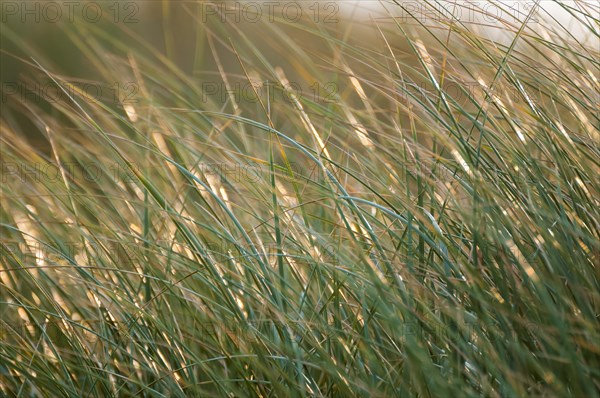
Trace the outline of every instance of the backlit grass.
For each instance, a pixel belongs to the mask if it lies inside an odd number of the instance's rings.
[[[118,32],[89,23],[61,26],[70,46],[102,87],[120,86],[117,97],[91,95],[58,67],[52,58],[4,24],[1,37],[28,56],[14,55],[26,71],[20,79],[52,85],[60,101],[11,95],[2,105],[2,168],[0,302],[0,396],[95,396],[254,396],[591,397],[599,395],[600,151],[598,13],[589,3],[565,2],[589,30],[592,44],[579,42],[541,12],[535,25],[526,24],[530,15],[506,22],[509,43],[493,42],[458,20],[434,23],[371,20],[368,40],[315,23],[265,22],[253,25],[198,21],[194,69],[189,71],[125,26]],[[391,16],[403,4],[386,4]]]

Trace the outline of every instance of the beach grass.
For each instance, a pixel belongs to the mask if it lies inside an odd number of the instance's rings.
[[[51,86],[57,101],[12,95],[2,105],[2,166],[0,302],[0,396],[297,397],[405,397],[598,397],[600,389],[600,148],[598,14],[578,2],[564,2],[589,30],[592,45],[570,36],[567,28],[551,24],[549,15],[524,15],[503,25],[509,41],[495,41],[460,20],[403,23],[397,19],[369,20],[369,42],[353,35],[355,27],[343,25],[348,34],[314,22],[262,21],[250,32],[241,24],[199,20],[192,68],[183,67],[127,27],[112,32],[95,23],[63,26],[65,39],[105,88],[117,83],[116,95],[92,96],[49,56],[5,24],[1,39],[24,51],[17,61],[28,71],[27,83]],[[402,8],[401,2],[386,5],[391,16]]]

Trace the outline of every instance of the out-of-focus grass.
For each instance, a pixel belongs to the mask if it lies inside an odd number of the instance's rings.
[[[95,24],[70,24],[64,30],[78,54],[93,66],[101,82],[131,82],[135,96],[120,92],[119,101],[87,95],[58,70],[49,69],[33,47],[23,63],[37,72],[31,78],[61,87],[63,100],[41,103],[14,96],[2,108],[2,261],[0,271],[0,394],[8,396],[432,396],[554,396],[593,397],[599,390],[600,148],[598,50],[540,22],[529,28],[523,20],[506,24],[514,39],[508,46],[486,40],[457,21],[436,26],[372,21],[376,43],[354,42],[316,24],[263,23],[260,43],[237,24],[202,22],[194,77],[134,36],[125,44]],[[25,116],[44,138],[43,145],[32,145],[16,115]],[[583,7],[572,10],[597,38],[598,16]],[[22,49],[27,44],[6,25],[2,37]],[[201,68],[210,59],[214,74]]]

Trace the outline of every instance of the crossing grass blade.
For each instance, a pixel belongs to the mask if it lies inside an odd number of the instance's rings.
[[[600,210],[599,21],[592,5],[581,1],[560,3],[586,27],[591,40],[574,39],[568,29],[533,9],[515,21],[504,21],[509,41],[492,40],[460,20],[391,19],[406,3],[385,3],[390,17],[332,30],[319,23],[264,20],[252,28],[217,18],[202,22],[189,4],[184,9],[202,30],[194,33],[193,74],[175,61],[178,46],[172,32],[164,32],[165,55],[127,26],[117,30],[83,22],[62,26],[64,37],[102,83],[126,81],[136,88],[135,98],[94,98],[71,82],[68,72],[10,26],[2,24],[2,39],[27,55],[10,54],[27,70],[29,82],[41,81],[68,95],[55,102],[13,97],[1,107],[2,180],[0,211],[0,396],[134,396],[169,397],[205,396],[442,397],[599,396],[600,386]],[[175,5],[161,2],[162,18],[174,30]],[[430,13],[440,12],[439,3],[424,2]],[[209,95],[218,86],[227,87],[226,95]],[[241,97],[233,87],[248,87]]]

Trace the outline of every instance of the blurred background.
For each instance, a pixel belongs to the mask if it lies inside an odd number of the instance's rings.
[[[423,35],[426,46],[431,41],[446,40],[450,24],[462,24],[499,43],[510,44],[515,32],[530,12],[529,28],[534,29],[541,19],[549,20],[573,40],[596,43],[598,39],[585,34],[584,21],[573,18],[568,7],[585,8],[593,16],[599,8],[597,1],[568,1],[561,5],[553,1],[401,1],[289,1],[85,1],[81,2],[3,1],[1,7],[1,46],[2,113],[5,120],[29,131],[33,142],[40,138],[39,127],[21,112],[25,102],[48,110],[52,101],[65,96],[39,66],[84,90],[91,97],[118,104],[136,97],[139,87],[134,84],[131,65],[124,65],[122,60],[131,56],[131,52],[167,63],[197,83],[206,96],[218,103],[225,103],[229,98],[221,77],[224,71],[231,76],[233,85],[247,81],[233,48],[242,41],[266,56],[269,62],[292,74],[288,77],[301,91],[326,100],[344,89],[336,82],[318,82],[312,77],[313,73],[302,68],[293,48],[296,44],[309,53],[315,66],[324,73],[333,66],[340,53],[332,48],[331,43],[337,40],[373,53],[386,53],[388,45],[404,54],[403,62],[417,62],[414,56],[409,53],[406,40],[398,40],[399,35],[387,44],[381,38],[382,31],[396,28],[397,24],[416,35],[425,28],[440,35]],[[116,68],[120,68],[121,81],[114,81],[114,74],[104,73],[102,63],[107,60]],[[294,40],[287,48],[280,39],[283,32]],[[268,84],[263,77],[255,77],[264,86]],[[98,62],[94,61],[95,56],[104,59]],[[362,70],[363,76],[368,76],[368,70]]]

